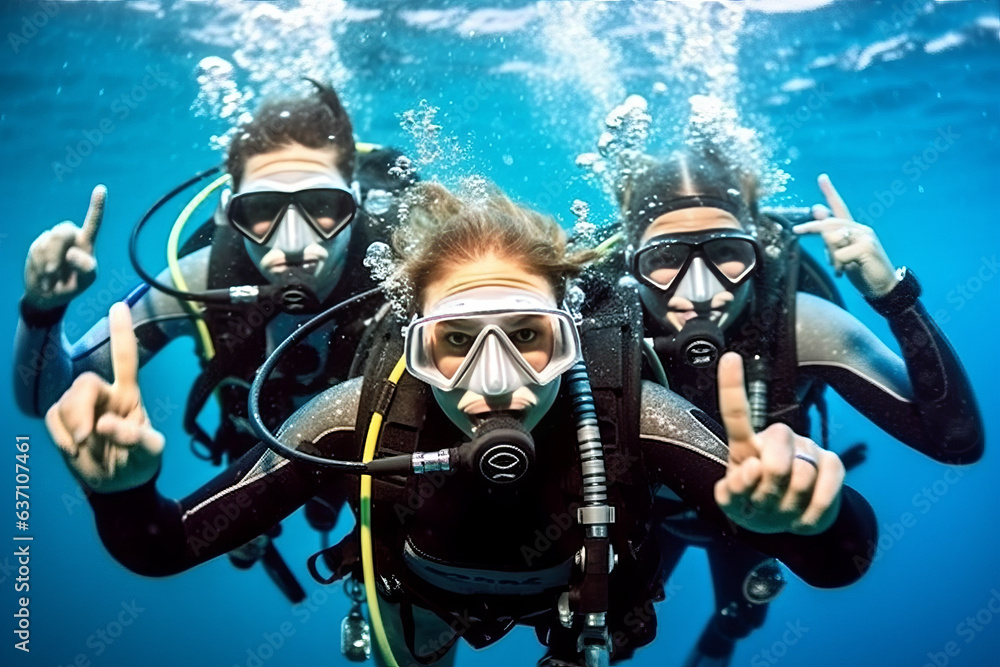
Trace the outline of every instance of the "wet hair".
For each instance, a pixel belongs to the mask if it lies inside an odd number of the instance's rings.
[[[558,302],[563,298],[567,280],[579,274],[586,264],[598,256],[592,249],[569,253],[565,233],[552,218],[518,205],[492,187],[473,201],[463,200],[438,183],[423,183],[414,187],[407,221],[392,234],[395,251],[401,259],[394,276],[410,287],[407,308],[412,313],[419,309],[426,288],[449,269],[493,255],[519,263],[530,273],[549,280]]]
[[[351,121],[338,96],[332,88],[311,79],[306,79],[316,87],[315,93],[306,97],[268,100],[263,103],[251,120],[238,128],[229,148],[226,165],[228,173],[232,176],[234,190],[238,189],[248,160],[255,156],[271,152],[296,143],[313,149],[332,148],[336,151],[335,166],[346,180],[350,180],[353,173],[356,152]]]
[[[745,230],[752,231],[758,213],[759,179],[755,174],[747,173],[726,160],[721,150],[713,145],[703,144],[677,151],[662,159],[645,156],[639,157],[618,193],[626,242],[636,245],[647,227],[660,216],[674,210],[696,206],[720,208],[733,214]]]

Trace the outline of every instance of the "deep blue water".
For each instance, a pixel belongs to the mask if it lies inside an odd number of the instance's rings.
[[[611,210],[574,164],[577,154],[594,150],[603,116],[629,92],[647,97],[653,119],[651,145],[664,147],[687,118],[689,96],[718,89],[734,103],[743,125],[764,132],[776,163],[792,177],[777,203],[816,203],[815,175],[827,170],[858,217],[867,216],[894,262],[919,273],[925,299],[967,366],[991,435],[998,430],[998,378],[1000,147],[998,128],[1000,21],[996,2],[747,2],[745,14],[652,3],[498,3],[491,10],[454,2],[423,3],[424,12],[407,11],[403,2],[323,3],[324,9],[270,10],[268,3],[149,1],[128,4],[5,2],[0,13],[0,133],[3,155],[0,323],[12,337],[26,248],[41,231],[66,218],[81,221],[92,185],[105,182],[110,192],[107,216],[96,245],[101,277],[68,313],[82,332],[137,281],[125,253],[128,230],[144,209],[176,182],[220,160],[209,139],[227,128],[223,120],[193,114],[198,61],[214,55],[235,63],[239,88],[258,92],[282,77],[312,74],[334,77],[354,118],[358,138],[417,150],[398,117],[424,99],[441,110],[435,120],[462,150],[424,167],[424,172],[451,179],[476,171],[570,225],[572,200],[587,200],[598,222]],[[258,568],[238,573],[223,559],[168,579],[147,579],[129,573],[107,556],[94,531],[92,516],[40,423],[18,414],[4,381],[0,458],[0,545],[0,662],[5,665],[208,666],[263,665],[340,664],[338,628],[347,602],[339,588],[311,584],[303,563],[319,542],[297,514],[278,543],[310,593],[309,605],[291,609]],[[733,665],[987,666],[1000,664],[1000,599],[1000,547],[996,482],[1000,467],[991,440],[981,463],[956,472],[918,455],[832,399],[834,448],[862,440],[870,444],[870,460],[848,478],[874,505],[884,529],[878,560],[864,579],[847,589],[820,592],[794,580],[772,608],[767,623],[740,646]],[[214,472],[189,454],[180,425],[181,407],[196,370],[190,340],[170,347],[142,371],[144,398],[169,440],[160,487],[167,495],[182,496]],[[691,550],[672,579],[671,598],[658,606],[660,637],[636,657],[636,664],[678,666],[712,607],[704,554]],[[16,435],[31,436],[31,653],[14,650],[14,516],[14,442]],[[458,665],[533,664],[541,652],[530,632],[519,631],[482,654],[461,648]],[[887,341],[889,330],[844,280],[842,287],[852,311]],[[704,72],[719,62],[733,66],[731,84]],[[287,635],[275,651],[258,649],[283,629]],[[10,343],[1,346],[0,367],[10,368]],[[770,9],[793,4],[814,8],[794,13]]]

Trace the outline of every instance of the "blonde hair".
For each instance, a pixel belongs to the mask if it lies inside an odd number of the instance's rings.
[[[439,183],[420,183],[413,188],[407,221],[393,233],[393,246],[401,261],[395,272],[395,278],[403,280],[409,287],[407,310],[414,312],[421,301],[426,287],[450,268],[492,256],[508,259],[521,264],[526,271],[549,280],[558,301],[562,299],[567,280],[577,275],[586,264],[599,256],[592,250],[568,252],[566,234],[552,218],[518,205],[493,187],[469,202],[457,196]]]

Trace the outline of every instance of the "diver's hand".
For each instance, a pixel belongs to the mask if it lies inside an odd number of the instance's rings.
[[[738,354],[730,352],[723,355],[719,363],[719,406],[729,441],[729,459],[726,476],[716,483],[715,498],[720,507],[733,522],[748,530],[759,533],[775,533],[788,532],[804,535],[818,534],[829,528],[837,517],[845,471],[838,455],[818,447],[812,440],[797,435],[785,424],[773,424],[756,435],[752,428],[744,382],[743,363]]]
[[[128,307],[123,303],[116,303],[111,308],[109,316],[114,384],[109,384],[94,373],[83,373],[47,412],[45,422],[51,436],[63,454],[67,464],[82,483],[93,490],[102,493],[118,492],[139,486],[153,478],[159,467],[165,438],[152,427],[142,403],[137,381],[138,363],[138,349]]]
[[[85,220],[82,227],[78,227],[70,221],[65,221],[42,233],[30,246],[25,266],[25,300],[32,306],[40,310],[50,310],[67,304],[93,283],[96,277],[97,264],[93,251],[94,241],[103,218],[107,190],[102,184],[94,188]]]
[[[854,221],[845,203],[826,174],[818,176],[818,183],[829,205],[829,209],[821,204],[813,207],[814,221],[796,225],[793,231],[798,234],[821,234],[827,247],[829,260],[838,276],[846,274],[854,286],[866,297],[875,298],[886,295],[899,281],[894,268],[873,229]]]

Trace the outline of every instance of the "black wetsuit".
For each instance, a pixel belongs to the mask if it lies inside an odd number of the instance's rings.
[[[490,642],[517,622],[529,623],[540,614],[554,619],[555,601],[570,577],[577,525],[568,521],[551,546],[539,547],[536,532],[551,529],[560,516],[575,516],[565,477],[580,470],[572,446],[575,430],[565,417],[568,403],[564,388],[557,402],[535,430],[538,454],[537,472],[517,501],[477,493],[460,474],[445,477],[438,491],[414,506],[383,509],[382,524],[372,525],[377,548],[399,538],[402,552],[376,554],[377,562],[387,562],[418,599],[446,600],[455,614],[475,608],[471,616],[488,625]],[[152,482],[120,494],[90,494],[100,536],[113,556],[129,568],[144,575],[159,576],[179,572],[223,553],[261,532],[328,487],[349,488],[356,498],[358,478],[282,458],[260,445],[195,493],[179,501],[163,498]],[[785,534],[763,535],[739,529],[727,520],[713,500],[714,483],[725,474],[727,449],[717,427],[674,394],[652,383],[643,383],[637,461],[630,461],[651,485],[663,484],[725,537],[781,559],[792,571],[814,586],[833,587],[855,582],[867,568],[878,536],[874,515],[864,499],[845,486],[840,513],[833,526],[822,534],[808,537]],[[284,442],[331,458],[358,460],[359,441],[355,429],[363,379],[357,378],[325,392],[293,416],[280,435]],[[419,442],[421,451],[450,446],[460,435],[454,427],[438,427],[447,420],[431,400]],[[514,606],[507,619],[483,619],[495,599]],[[615,587],[612,579],[613,600],[632,594],[628,587]],[[609,483],[619,476],[609,465]],[[378,486],[372,504],[378,508]],[[435,609],[439,619],[449,614]]]
[[[795,344],[797,355],[796,395],[801,405],[817,383],[825,383],[879,427],[908,446],[942,463],[971,464],[983,456],[984,440],[982,421],[969,380],[948,341],[918,299],[910,299],[901,307],[893,307],[892,296],[872,303],[886,319],[904,356],[897,356],[855,317],[832,302],[800,291],[796,297]],[[707,655],[722,655],[731,650],[733,639],[745,636],[763,623],[767,605],[748,604],[743,592],[745,574],[763,560],[759,553],[733,549],[713,537],[711,528],[675,516],[664,517],[666,570],[671,571],[688,543],[702,544],[707,550],[714,581],[717,613],[700,640],[700,650]],[[672,388],[718,419],[717,392],[712,369],[702,372],[701,381],[682,377],[669,378]],[[775,325],[747,313],[726,329],[727,346],[742,336],[760,336],[762,327]],[[675,359],[660,359],[664,366],[680,366]],[[801,414],[797,423],[808,424],[807,416]],[[684,391],[702,384],[707,390]]]
[[[202,370],[189,394],[184,426],[193,437],[192,449],[199,457],[219,464],[231,462],[245,453],[258,442],[247,417],[247,391],[257,369],[273,349],[312,314],[293,315],[280,311],[273,302],[231,305],[190,304],[141,283],[123,300],[129,305],[142,366],[176,338],[198,336],[193,310],[199,310],[216,352],[212,360],[200,359]],[[71,345],[65,335],[76,337],[75,322],[63,323],[66,307],[41,312],[23,302],[15,340],[14,395],[23,413],[41,417],[81,373],[94,372],[111,382],[110,327],[106,316]],[[369,320],[384,300],[375,296],[336,315],[334,329],[327,328],[292,349],[265,385],[260,406],[265,420],[273,429],[307,400],[328,387],[349,377],[354,357]],[[240,285],[267,285],[267,281],[245,251],[244,238],[232,228],[220,207],[211,219],[194,232],[180,251],[179,270],[189,293]],[[315,309],[324,309],[376,286],[362,262],[371,243],[385,236],[386,221],[398,211],[393,204],[382,218],[360,211],[350,226],[351,237],[344,257],[342,272],[333,289]],[[410,183],[388,173],[399,153],[388,148],[359,155],[358,172],[363,195],[375,187],[396,194]],[[286,582],[285,594],[294,602],[305,595],[270,542],[262,542],[232,555],[237,566],[245,569],[262,557],[266,566]],[[325,533],[333,527],[344,502],[343,496],[325,495],[309,505],[306,515],[312,525]],[[196,421],[203,404],[214,396],[219,400],[221,419],[214,434],[208,435]],[[84,297],[80,313],[86,318],[100,316]],[[176,289],[170,272],[164,271],[157,280]],[[151,413],[180,411],[168,395],[165,408]],[[116,289],[125,290],[129,274],[123,274]],[[276,526],[268,535],[275,537],[281,528]]]

